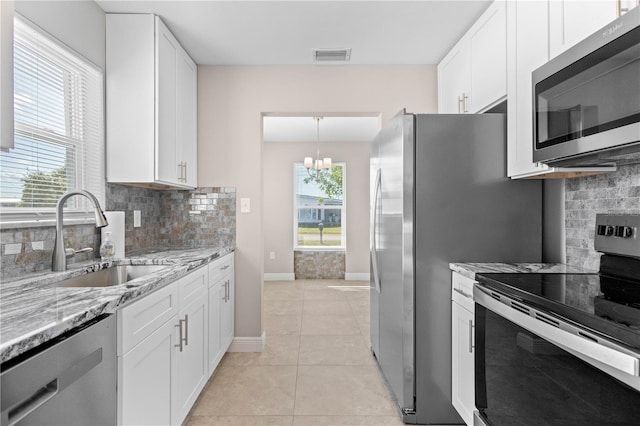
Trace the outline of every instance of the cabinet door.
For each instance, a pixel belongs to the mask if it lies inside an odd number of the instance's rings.
[[[166,425],[171,423],[172,415],[172,396],[174,392],[174,384],[176,380],[176,354],[174,346],[176,339],[176,321],[172,318],[131,350],[118,358],[118,425]]]
[[[156,116],[156,179],[161,182],[172,183],[179,183],[180,170],[176,158],[176,137],[177,73],[178,56],[180,47],[177,40],[157,16],[155,20],[156,26],[156,98],[155,102]]]
[[[617,17],[618,2],[614,0],[554,0],[549,2],[549,46],[551,59],[590,35]]]
[[[13,81],[13,30],[14,4],[13,0],[4,0],[0,2],[0,106],[0,150],[5,151],[13,148],[14,144]]]
[[[209,329],[208,368],[208,373],[210,377],[219,363],[224,353],[222,350],[221,331],[221,307],[224,302],[225,294],[225,289],[221,280],[209,288],[208,293],[209,300],[208,325]]]
[[[181,183],[190,187],[197,187],[197,68],[195,64],[183,49],[180,50],[178,58],[177,81],[178,92],[177,95],[178,100],[177,105],[177,125],[176,158],[180,172],[179,179]]]
[[[438,113],[461,113],[465,112],[465,101],[468,106],[468,101],[470,82],[470,59],[468,39],[464,39],[459,42],[454,47],[438,66]]]
[[[494,104],[506,96],[506,76],[507,72],[506,57],[506,25],[505,2],[498,0],[493,2],[472,28],[469,38],[470,64],[470,93],[468,101],[468,108],[470,112],[478,112]]]
[[[452,302],[452,403],[467,425],[473,425],[473,412],[475,408],[474,375],[474,369],[473,326],[474,317],[473,313],[465,309],[456,302]]]
[[[225,279],[224,285],[226,285],[226,297],[221,308],[221,325],[222,349],[226,352],[233,340],[234,336],[234,290],[235,288],[233,275],[228,275]]]
[[[174,424],[181,424],[188,414],[208,379],[208,365],[207,358],[208,348],[207,341],[208,317],[207,312],[208,300],[205,293],[201,293],[201,298],[181,310],[178,316],[182,334],[182,344],[178,343],[175,352],[178,360],[177,373],[177,385],[176,394],[177,418]]]
[[[533,163],[532,104],[532,84],[531,75],[532,71],[548,61],[548,3],[541,1],[514,1],[507,1],[507,64],[508,68],[507,83],[507,93],[509,101],[507,105],[507,143],[508,157],[507,172],[510,177],[514,177],[542,172],[549,167]]]

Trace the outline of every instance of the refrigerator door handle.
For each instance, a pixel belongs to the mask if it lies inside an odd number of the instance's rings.
[[[374,187],[374,197],[372,209],[371,232],[371,258],[374,284],[377,292],[380,293],[381,290],[378,270],[377,247],[377,238],[376,238],[378,222],[378,202],[380,197],[381,183],[381,169],[378,169],[376,175]]]

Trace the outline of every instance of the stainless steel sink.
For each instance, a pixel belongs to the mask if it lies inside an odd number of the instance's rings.
[[[166,265],[120,265],[60,281],[55,285],[59,287],[107,287],[122,284],[153,273],[161,270],[167,267]]]

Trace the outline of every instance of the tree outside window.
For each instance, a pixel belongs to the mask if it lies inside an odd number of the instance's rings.
[[[310,175],[302,163],[294,163],[294,202],[295,206],[294,219],[294,245],[296,249],[302,248],[317,249],[346,248],[346,236],[344,218],[346,218],[345,201],[345,163],[335,163],[331,169],[321,171],[316,175],[315,171]]]

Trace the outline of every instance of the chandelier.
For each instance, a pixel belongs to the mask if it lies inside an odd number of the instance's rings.
[[[317,180],[319,177],[321,170],[326,169],[330,169],[332,166],[332,161],[330,157],[320,158],[320,121],[323,117],[313,117],[314,120],[316,120],[317,134],[317,151],[315,160],[311,157],[304,157],[304,166],[307,170],[309,176],[313,177]],[[315,173],[311,172],[315,169]]]

